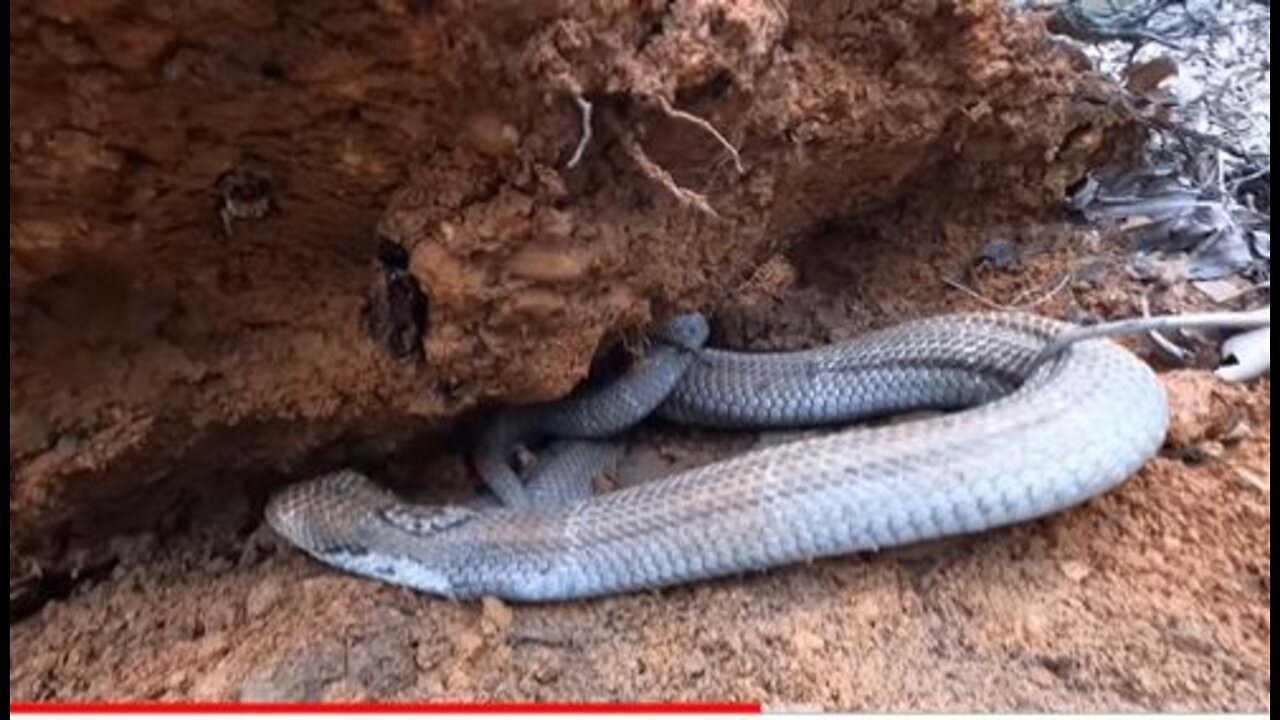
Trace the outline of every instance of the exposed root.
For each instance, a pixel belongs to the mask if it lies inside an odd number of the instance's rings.
[[[644,175],[667,190],[681,205],[693,208],[718,219],[719,215],[711,206],[705,196],[691,190],[679,186],[672,175],[648,156],[633,133],[623,130],[619,135],[623,149],[631,159],[635,161]]]
[[[575,95],[574,99],[580,109],[581,121],[580,139],[571,157],[566,164],[566,169],[572,169],[580,162],[592,138],[592,124],[593,104],[580,95]]]
[[[739,175],[746,174],[738,149],[708,121],[685,111],[674,108],[666,98],[658,98],[660,107],[667,116],[693,124],[709,134],[719,143],[723,146],[731,158]]]
[[[1046,303],[1067,287],[1072,277],[1072,273],[1066,273],[1054,286],[1038,297],[1028,301],[1016,302],[1009,304],[1002,304],[985,296],[957,280],[947,277],[941,278],[944,284],[959,291],[992,309],[1004,311],[1028,310]]]
[[[644,175],[667,190],[681,205],[693,208],[713,218],[720,217],[704,195],[680,186],[669,171],[650,158],[633,131],[610,126],[619,138],[625,152],[637,165]],[[692,114],[675,108],[664,98],[658,98],[657,102],[662,112],[669,117],[690,123],[711,135],[726,151],[739,174],[745,174],[739,151],[709,122]],[[584,117],[589,116],[584,108]]]

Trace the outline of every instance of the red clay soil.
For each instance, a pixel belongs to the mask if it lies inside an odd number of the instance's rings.
[[[1129,130],[1100,106],[1079,101],[1093,85],[1032,21],[1006,18],[993,0],[826,2],[470,3],[385,0],[359,9],[340,4],[58,2],[11,2],[11,607],[53,599],[11,627],[11,699],[145,698],[292,699],[378,698],[747,699],[778,705],[894,709],[1269,708],[1269,381],[1230,387],[1197,370],[1164,375],[1177,420],[1167,450],[1122,489],[1065,515],[977,538],[626,597],[537,607],[449,603],[333,573],[280,545],[259,524],[264,496],[283,483],[346,463],[427,495],[470,482],[453,422],[482,404],[557,396],[574,386],[600,350],[674,309],[701,308],[713,317],[717,344],[755,348],[813,345],[921,314],[982,305],[956,283],[993,301],[1080,320],[1133,314],[1142,291],[1167,310],[1195,300],[1183,287],[1138,288],[1100,237],[1040,220],[1084,169],[1123,148]],[[780,437],[724,436],[650,428],[637,437],[616,481],[631,483]],[[1012,240],[1024,260],[1000,271],[973,260],[989,240]],[[592,139],[571,169],[581,121],[578,97],[592,103]],[[741,150],[742,173],[710,128]]]

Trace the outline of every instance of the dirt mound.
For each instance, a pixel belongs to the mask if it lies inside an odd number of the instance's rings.
[[[581,379],[598,347],[673,309],[722,307],[771,257],[835,218],[880,213],[883,220],[993,200],[1002,208],[1041,208],[1124,134],[1104,107],[1072,100],[1089,82],[1033,23],[1007,17],[993,0],[897,3],[650,2],[616,7],[575,3],[382,2],[362,10],[339,4],[65,2],[11,4],[11,576],[48,565],[115,532],[149,527],[189,506],[192,495],[259,489],[328,464],[377,458],[481,402],[555,397]]]

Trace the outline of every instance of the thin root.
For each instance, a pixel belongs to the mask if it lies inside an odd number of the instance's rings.
[[[941,278],[944,284],[965,294],[992,309],[1005,311],[1016,310],[1026,310],[1042,305],[1054,297],[1067,286],[1072,276],[1068,272],[1051,288],[1039,297],[1030,301],[1012,304],[1002,304],[990,299],[973,289],[954,279],[946,277]]]
[[[574,99],[580,109],[581,123],[580,139],[571,157],[566,164],[566,168],[572,169],[580,162],[592,138],[592,123],[593,105],[580,95],[575,95]]]
[[[724,148],[731,158],[739,175],[746,174],[738,149],[708,121],[685,111],[675,108],[664,98],[659,97],[659,104],[663,112],[669,117],[690,123],[700,128],[714,138]]]
[[[622,144],[625,151],[637,164],[645,176],[662,186],[675,197],[680,204],[696,209],[714,218],[719,218],[718,214],[711,206],[705,196],[682,187],[677,184],[670,172],[663,168],[650,158],[631,132],[625,132],[620,135]]]

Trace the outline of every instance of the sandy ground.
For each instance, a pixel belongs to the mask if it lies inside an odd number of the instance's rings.
[[[10,699],[144,698],[153,699],[742,699],[774,706],[909,710],[1106,709],[1270,709],[1270,381],[1227,387],[1203,371],[1179,370],[1161,374],[1175,412],[1170,442],[1162,454],[1119,490],[1060,516],[985,535],[873,555],[861,555],[653,593],[543,606],[448,602],[338,574],[283,547],[258,525],[262,493],[232,493],[203,513],[175,519],[170,530],[117,542],[120,560],[108,574],[10,627]],[[1137,290],[1093,239],[1060,228],[956,230],[945,244],[908,242],[910,229],[883,241],[883,228],[853,226],[809,242],[793,258],[769,263],[717,318],[718,342],[755,347],[781,347],[839,339],[865,327],[938,310],[979,307],[979,301],[941,282],[954,276],[996,303],[1041,302],[1036,309],[1070,318],[1126,314],[1134,310]],[[629,483],[785,436],[721,436],[654,427],[639,433],[615,481]],[[464,479],[467,470],[448,442],[432,442],[429,451],[404,454],[375,471],[403,486],[423,477]],[[1005,272],[971,264],[979,248],[993,237],[1011,237],[1025,259]],[[853,266],[830,237],[852,234],[865,240]],[[1157,302],[1177,306],[1194,297],[1177,286],[1161,290]]]

